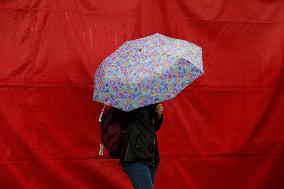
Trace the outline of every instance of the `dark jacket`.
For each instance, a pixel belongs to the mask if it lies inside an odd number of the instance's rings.
[[[124,130],[124,133],[122,141],[122,146],[120,158],[120,162],[131,161],[144,161],[153,166],[158,165],[160,161],[158,149],[158,146],[156,132],[161,127],[163,119],[163,114],[158,120],[158,115],[155,111],[155,105],[151,105],[133,110],[129,112],[125,112],[121,110],[116,109],[114,115],[114,119],[119,120]]]

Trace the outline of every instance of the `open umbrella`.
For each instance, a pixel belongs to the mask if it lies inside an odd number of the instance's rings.
[[[202,62],[202,49],[198,46],[190,42],[184,40],[176,39],[159,34],[153,34],[153,35],[131,41],[127,41],[101,63],[96,71],[94,78],[94,89],[93,100],[110,105],[125,111],[130,111],[137,108],[151,104],[165,101],[173,98],[183,89],[198,77],[204,73]]]

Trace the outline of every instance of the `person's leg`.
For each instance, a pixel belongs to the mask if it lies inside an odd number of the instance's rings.
[[[151,174],[149,168],[147,164],[143,162],[126,162],[122,163],[123,170],[126,172],[131,182],[135,189],[152,189],[152,181]]]
[[[149,166],[150,173],[151,175],[152,185],[154,185],[154,180],[156,175],[157,167],[158,166],[152,167],[154,166]]]

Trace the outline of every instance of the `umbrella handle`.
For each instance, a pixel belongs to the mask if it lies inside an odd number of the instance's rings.
[[[106,105],[105,103],[101,111],[99,118],[99,122],[101,122],[101,119]]]

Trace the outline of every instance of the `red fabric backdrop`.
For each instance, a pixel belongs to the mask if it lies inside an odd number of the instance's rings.
[[[284,21],[284,0],[253,0],[249,1],[203,0],[102,0],[59,0],[55,1],[37,0],[1,0],[0,5],[0,185],[2,189],[117,189],[132,188],[117,161],[98,155],[100,138],[99,137],[98,118],[102,105],[92,102],[93,81],[92,76],[100,62],[126,40],[138,38],[158,32],[170,36],[188,40],[202,47],[205,74],[192,85],[177,96],[174,100],[163,103],[165,119],[163,127],[158,135],[161,154],[161,163],[155,184],[157,189],[284,189],[284,183]]]

